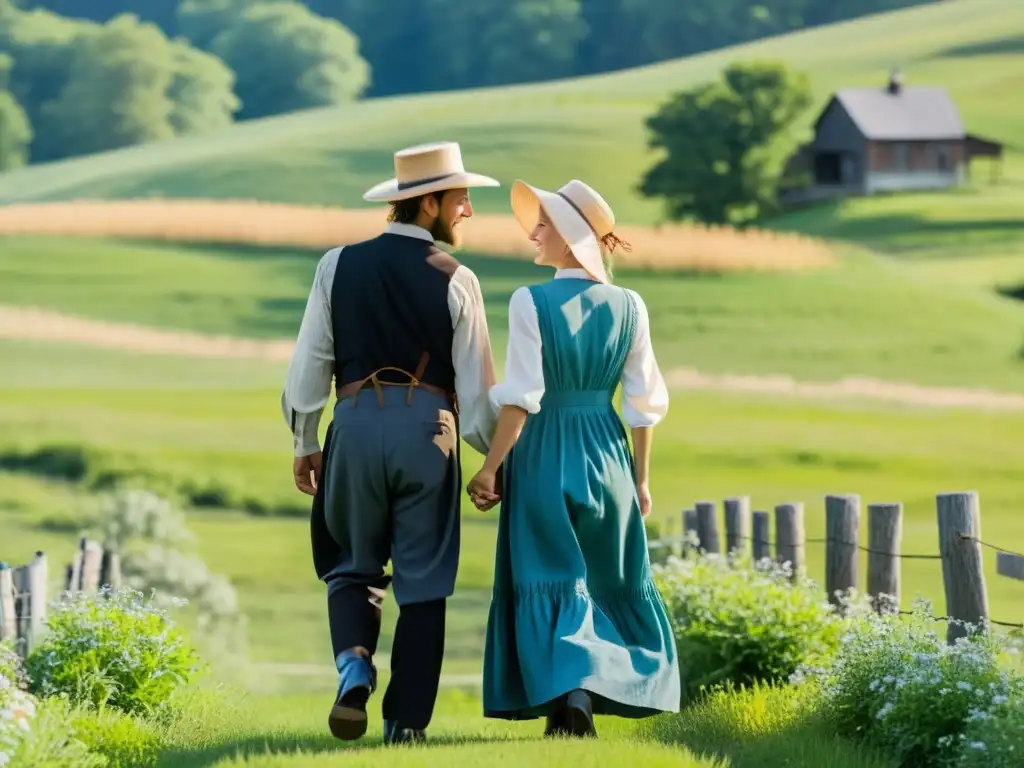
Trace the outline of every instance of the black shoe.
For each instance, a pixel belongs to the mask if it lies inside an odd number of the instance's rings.
[[[371,694],[375,691],[377,683],[377,670],[367,656],[353,649],[344,652],[336,659],[339,670],[339,684],[338,693],[328,719],[329,728],[334,737],[343,740],[353,740],[362,737],[367,729],[367,720],[366,705]]]
[[[389,745],[394,744],[402,744],[421,743],[426,741],[426,734],[424,729],[400,728],[396,721],[384,720],[384,743]]]
[[[553,713],[548,715],[546,719],[546,725],[544,733],[544,737],[561,737],[569,735],[569,731],[566,724],[566,713],[564,708],[560,708]]]
[[[596,737],[597,733],[593,717],[593,711],[591,699],[587,693],[580,688],[569,693],[566,700],[565,723],[569,733],[573,736],[580,737]]]

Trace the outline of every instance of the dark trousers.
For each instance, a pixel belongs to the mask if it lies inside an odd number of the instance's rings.
[[[392,678],[383,700],[383,718],[396,721],[400,728],[427,728],[437,696],[444,646],[446,599],[454,590],[460,543],[460,473],[457,422],[445,399],[422,389],[414,392],[409,400],[406,388],[385,386],[381,403],[373,390],[363,390],[357,398],[345,398],[335,405],[330,448],[325,454],[323,482],[323,527],[338,548],[322,576],[327,585],[331,633],[335,654],[358,645],[375,654],[379,635],[379,613],[370,600],[370,588],[386,584],[385,565],[392,564],[391,586],[400,612],[396,627],[391,662]]]
[[[428,601],[402,606],[395,630],[391,656],[391,677],[382,702],[383,719],[395,721],[400,728],[425,729],[431,720],[438,692],[445,642],[446,599]],[[333,649],[336,656],[343,651],[358,646],[364,647],[372,654],[376,653],[380,627],[377,611],[368,600],[366,588],[346,585],[328,596],[328,607]]]

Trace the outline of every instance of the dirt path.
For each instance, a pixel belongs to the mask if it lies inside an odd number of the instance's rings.
[[[290,357],[293,344],[290,340],[262,341],[204,335],[79,318],[38,309],[0,306],[0,339],[64,342],[146,353],[198,357],[253,358],[285,363]],[[676,390],[728,391],[781,395],[820,400],[859,398],[922,406],[967,408],[985,410],[1024,410],[1024,394],[999,392],[983,389],[925,387],[910,383],[885,381],[867,378],[847,378],[837,381],[798,381],[786,375],[755,375],[709,374],[690,368],[679,367],[665,373],[669,386]]]

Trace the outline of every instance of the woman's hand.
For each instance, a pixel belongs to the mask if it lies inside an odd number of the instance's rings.
[[[486,511],[494,507],[500,500],[500,496],[496,490],[496,474],[485,469],[481,469],[470,481],[467,487],[467,492],[476,507],[482,511]]]
[[[637,485],[637,489],[640,507],[641,515],[644,519],[649,515],[652,509],[652,499],[648,482],[644,482]]]

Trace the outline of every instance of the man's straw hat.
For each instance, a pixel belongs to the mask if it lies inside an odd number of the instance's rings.
[[[402,149],[394,154],[395,178],[376,185],[364,194],[364,200],[372,202],[392,202],[411,198],[431,192],[460,188],[501,186],[497,180],[479,174],[467,172],[464,167],[459,144],[455,142],[438,142]]]
[[[582,181],[572,180],[557,191],[551,192],[534,187],[518,179],[511,188],[511,205],[514,216],[528,234],[535,228],[542,208],[584,269],[597,280],[606,283],[610,281],[602,258],[600,240],[613,233],[615,218],[612,209],[599,193]]]

